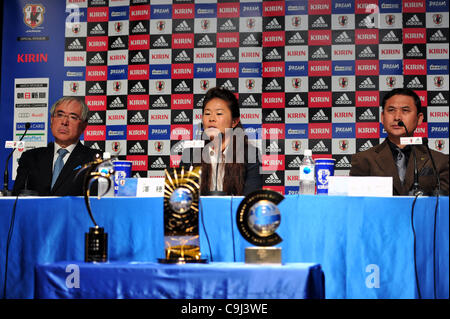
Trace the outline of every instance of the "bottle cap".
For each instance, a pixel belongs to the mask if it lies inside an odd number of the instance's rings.
[[[312,156],[312,150],[306,149],[304,151],[304,155],[307,156]]]

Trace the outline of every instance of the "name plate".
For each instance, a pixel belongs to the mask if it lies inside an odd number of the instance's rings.
[[[400,144],[403,145],[421,145],[423,144],[422,139],[422,137],[400,137]]]
[[[157,177],[152,178],[130,178],[120,179],[118,187],[118,191],[116,195],[118,197],[162,197],[164,194],[164,188],[165,178]]]
[[[328,176],[328,195],[345,196],[358,196],[381,197],[389,197],[393,196],[393,177],[386,177],[370,176],[366,177],[360,176]]]

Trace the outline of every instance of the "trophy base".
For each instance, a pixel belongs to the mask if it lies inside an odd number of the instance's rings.
[[[158,258],[158,262],[164,264],[178,264],[197,263],[204,263],[204,264],[208,263],[208,260],[206,259],[191,259],[181,258],[181,257],[179,258],[168,259],[162,258]]]
[[[281,264],[281,248],[275,247],[249,247],[245,249],[245,263],[252,264]]]

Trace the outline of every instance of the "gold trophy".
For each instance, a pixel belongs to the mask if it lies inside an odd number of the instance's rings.
[[[161,263],[206,263],[207,259],[202,259],[200,250],[198,221],[199,211],[200,183],[201,167],[192,167],[186,171],[184,167],[171,169],[165,171],[166,177],[164,195],[164,228],[165,258],[157,260]]]

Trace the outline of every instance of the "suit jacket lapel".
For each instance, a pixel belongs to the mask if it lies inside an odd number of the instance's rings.
[[[49,143],[44,153],[42,159],[41,157],[39,166],[40,174],[40,178],[42,178],[42,184],[47,186],[44,187],[47,187],[47,193],[50,188],[51,188],[51,184],[53,168],[54,145],[53,143]]]
[[[403,186],[398,175],[398,171],[393,158],[392,152],[389,147],[386,139],[376,150],[377,154],[375,160],[381,171],[387,176],[393,176],[393,186],[395,191],[399,194],[401,194],[403,190]]]

